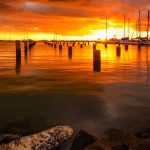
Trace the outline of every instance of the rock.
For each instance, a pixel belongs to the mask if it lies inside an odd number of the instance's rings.
[[[101,140],[102,143],[107,145],[111,145],[111,147],[114,147],[118,145],[120,146],[123,145],[132,145],[136,143],[137,143],[138,139],[133,135],[126,131],[125,131],[118,129],[111,129],[109,130],[102,135]]]
[[[118,129],[112,129],[106,132],[94,143],[85,148],[84,150],[150,150],[150,140],[143,140],[139,139],[133,135],[125,131]]]
[[[144,139],[150,139],[150,128],[145,129],[144,131],[140,132],[135,135],[136,136],[139,138]]]
[[[8,134],[1,134],[0,137],[0,144],[6,144],[11,142],[20,138],[18,135]]]
[[[150,150],[150,141],[141,141],[135,145],[132,145],[129,150]]]
[[[59,149],[60,145],[62,144],[70,138],[73,134],[73,129],[71,127],[67,126],[57,126],[59,127],[55,127],[43,132],[38,133],[30,136],[23,137],[8,144],[6,144],[0,145],[0,150],[46,150]]]
[[[93,143],[98,139],[92,135],[91,135],[84,131],[80,131],[76,136],[73,142],[72,146],[70,150],[84,150],[84,148],[85,148],[89,145]]]
[[[101,141],[100,143],[98,139],[96,142],[86,147],[84,150],[105,150],[105,148],[101,143]]]

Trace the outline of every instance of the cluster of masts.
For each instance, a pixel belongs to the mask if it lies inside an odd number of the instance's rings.
[[[147,20],[146,31],[147,35],[146,37],[142,37],[142,36],[141,32],[142,34],[141,21],[141,11],[139,11],[138,20],[136,22],[136,38],[133,38],[134,33],[133,31],[131,38],[130,35],[130,29],[129,25],[130,27],[130,22],[129,18],[127,19],[125,14],[124,16],[124,29],[123,27],[124,31],[123,30],[124,34],[124,37],[120,40],[126,41],[124,40],[129,40],[127,41],[135,39],[140,41],[145,40],[149,41],[149,37],[150,23],[150,10],[148,10]],[[108,21],[106,17],[106,40],[108,40]],[[126,24],[128,24],[128,36],[126,36]]]

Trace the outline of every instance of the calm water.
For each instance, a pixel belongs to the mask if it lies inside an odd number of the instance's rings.
[[[108,49],[104,49],[104,45],[98,45],[97,49],[101,49],[101,72],[93,72],[93,55],[92,44],[81,49],[77,43],[73,50],[72,59],[68,57],[68,53],[67,46],[64,46],[62,51],[57,50],[40,42],[25,54],[23,43],[22,44],[22,55],[21,62],[16,62],[15,43],[11,42],[0,42],[0,123],[0,133],[6,133],[26,134],[48,128],[55,125],[61,125],[65,124],[73,126],[75,128],[86,130],[94,134],[98,135],[103,131],[109,128],[116,127],[127,129],[136,132],[136,131],[150,126],[150,47],[143,47],[139,51],[136,46],[130,46],[128,51],[125,50],[123,45],[120,58],[116,56],[116,45],[108,45]]]

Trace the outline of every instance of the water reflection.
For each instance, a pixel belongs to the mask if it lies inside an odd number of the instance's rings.
[[[148,52],[148,47],[142,47],[141,50],[138,50],[137,46],[130,46],[127,52],[122,44],[119,49],[116,49],[116,45],[108,45],[107,51],[103,45],[97,45],[97,49],[101,49],[101,63],[94,63],[93,56],[92,43],[88,46],[83,46],[80,50],[80,44],[75,44],[74,51],[68,49],[67,45],[62,45],[62,49],[56,48],[46,45],[40,42],[34,47],[31,52],[25,49],[23,54],[21,51],[15,52],[14,45],[13,43],[5,46],[1,47],[0,52],[1,50],[1,60],[2,64],[11,68],[13,64],[13,57],[11,56],[7,56],[11,54],[6,50],[10,49],[12,55],[16,55],[16,73],[20,73],[20,68],[25,73],[34,72],[37,70],[44,70],[42,71],[49,70],[57,69],[66,70],[74,70],[77,74],[79,70],[80,71],[92,72],[92,71],[100,71],[102,65],[102,72],[109,76],[103,77],[103,82],[112,82],[112,77],[116,78],[118,82],[126,80],[122,73],[125,69],[130,78],[132,75],[133,81],[137,80],[142,80],[150,75],[146,71],[150,67],[147,65],[149,61]],[[110,76],[106,72],[112,72],[115,76]],[[74,58],[71,63],[68,62],[68,58],[72,60],[72,54]],[[136,78],[135,74],[138,74],[138,78]],[[22,54],[22,57],[18,55]],[[142,75],[139,74],[142,71]],[[12,65],[9,66],[10,62]],[[21,61],[21,57],[22,59],[22,64]],[[6,74],[7,76],[7,71]]]
[[[116,45],[108,45],[107,49],[105,49],[104,45],[98,44],[97,49],[101,50],[101,55],[96,55],[95,62],[93,58],[93,42],[88,47],[83,44],[81,49],[80,47],[80,43],[74,45],[72,53],[69,53],[68,47],[70,43],[62,45],[62,50],[59,49],[58,44],[55,48],[50,45],[47,45],[39,41],[32,50],[25,51],[23,42],[21,45],[21,51],[16,51],[15,43],[13,42],[7,44],[1,43],[0,50],[0,90],[0,119],[1,123],[0,127],[0,131],[10,131],[19,132],[26,131],[33,132],[33,126],[37,131],[57,124],[69,124],[73,126],[88,130],[88,131],[98,133],[95,129],[101,130],[111,127],[119,127],[135,129],[148,126],[150,119],[149,115],[150,111],[149,101],[150,93],[149,94],[150,88],[149,82],[150,72],[149,74],[150,59],[149,52],[150,48],[146,47],[142,47],[139,51],[137,46],[129,46],[128,51],[125,50],[124,45],[120,46],[120,53],[117,58]],[[73,55],[73,58],[70,62],[69,60]],[[18,77],[15,73],[20,74]],[[14,70],[16,67],[16,73]],[[97,73],[92,72],[97,71]]]

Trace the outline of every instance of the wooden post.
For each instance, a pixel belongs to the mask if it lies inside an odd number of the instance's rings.
[[[101,68],[101,51],[100,50],[97,50],[93,51],[93,70],[96,72],[100,72]]]
[[[120,57],[121,53],[121,48],[122,47],[118,46],[116,48],[116,56],[119,57]]]
[[[20,73],[21,63],[21,45],[20,41],[16,41],[16,73],[19,74]]]
[[[28,51],[29,47],[28,42],[28,40],[27,40],[25,41],[24,42],[24,54],[25,60],[27,63]]]
[[[56,49],[57,48],[57,44],[55,42],[54,44],[54,48]]]
[[[80,48],[83,48],[83,44],[80,44]]]
[[[59,50],[62,50],[62,45],[59,45]]]
[[[138,50],[142,49],[141,48],[141,44],[142,43],[138,42]]]
[[[16,51],[19,50],[21,50],[21,44],[19,40],[17,40],[16,43]]]
[[[107,48],[107,42],[105,42],[105,48]]]
[[[72,44],[73,48],[75,45],[74,41]]]
[[[68,49],[68,56],[71,60],[72,58],[72,46],[69,46]]]
[[[28,49],[28,41],[26,41],[28,40],[24,41],[24,50],[27,51]]]
[[[128,46],[130,45],[126,44],[125,45],[125,50],[128,50]]]
[[[96,44],[93,44],[93,51],[97,50],[96,49]]]
[[[29,49],[30,49],[37,43],[35,41],[29,41]],[[49,43],[46,44],[49,45]]]

